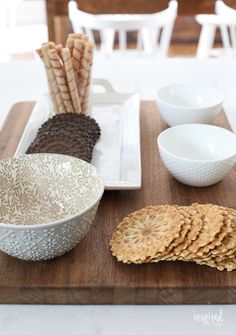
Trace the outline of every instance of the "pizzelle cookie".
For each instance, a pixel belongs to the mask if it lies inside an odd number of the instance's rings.
[[[236,269],[236,210],[215,205],[208,204],[204,205],[194,204],[190,206],[150,206],[129,215],[120,223],[117,229],[113,234],[110,244],[112,253],[120,261],[127,263],[154,263],[165,260],[170,261],[178,260],[187,261],[193,261],[198,264],[213,267],[221,271],[225,270],[232,271]]]
[[[112,254],[117,257],[118,261],[122,261],[125,263],[143,263],[148,259],[165,250],[175,238],[179,237],[180,230],[183,223],[183,219],[174,206],[150,206],[128,215],[118,226],[117,229],[113,234],[110,243]]]
[[[191,227],[191,214],[189,210],[189,206],[176,206],[176,207],[181,218],[182,223],[180,231],[179,236],[175,238],[165,250],[165,251],[155,255],[155,256],[150,259],[150,262],[157,262],[163,260],[170,260],[170,258],[174,256],[174,248],[175,248],[184,242],[185,239],[188,232],[190,231]]]
[[[229,208],[219,207],[225,212],[223,213],[227,214],[226,225],[230,225],[230,232],[224,236],[222,240],[220,245],[215,248],[211,250],[211,252],[206,255],[205,255],[204,259],[208,259],[212,257],[216,257],[219,259],[221,259],[225,257],[233,255],[233,258],[236,251],[236,210]]]
[[[212,251],[222,244],[222,242],[226,236],[232,232],[232,229],[230,220],[228,215],[227,215],[224,210],[222,213],[223,215],[223,224],[221,229],[219,233],[215,236],[214,240],[205,246],[200,248],[197,253],[198,258],[199,257],[203,257],[208,254],[208,255],[212,255]]]
[[[174,255],[172,256],[170,260],[175,260],[180,259],[180,261],[183,256],[182,257],[182,253],[184,254],[188,247],[188,246],[192,244],[192,242],[196,240],[202,228],[202,224],[201,215],[196,208],[192,208],[192,206],[189,206],[189,213],[190,225],[191,227],[186,236],[186,237],[183,242],[176,246],[173,251]]]
[[[198,237],[190,244],[186,250],[181,253],[181,257],[184,257],[185,260],[191,260],[197,257],[197,253],[200,249],[205,247],[214,240],[216,236],[221,230],[224,223],[224,217],[222,211],[218,206],[209,204],[204,205],[192,204],[193,208],[195,207],[198,212],[201,216],[202,222],[202,228],[199,233]]]
[[[217,259],[211,258],[213,259],[205,260],[196,260],[196,263],[202,265],[206,265],[211,267],[216,268],[221,271],[225,270],[230,271],[232,271],[236,269],[236,259],[234,258],[235,259],[226,258],[219,261],[215,260]]]

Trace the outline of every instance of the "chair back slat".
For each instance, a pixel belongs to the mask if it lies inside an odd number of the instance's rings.
[[[126,31],[122,29],[119,29],[118,33],[119,37],[119,44],[120,50],[125,51],[123,50],[127,49],[127,38]]]
[[[236,50],[236,25],[231,25],[230,24],[229,29],[231,44],[232,48]]]
[[[156,28],[158,29],[153,29],[152,32],[152,36],[154,43],[154,44],[158,50],[159,46],[160,48],[160,37],[162,33],[162,29],[160,28]]]
[[[110,54],[111,54],[113,49],[114,45],[115,32],[114,29],[108,28],[106,29],[104,29],[100,30],[100,35],[101,43],[100,50],[105,53]]]
[[[229,52],[231,48],[230,40],[229,35],[228,29],[227,25],[223,24],[221,26],[220,24],[220,29],[221,33],[223,46],[228,53],[229,53]]]
[[[202,26],[200,35],[199,40],[197,52],[197,57],[201,58],[210,56],[214,51],[216,51],[213,47],[215,37],[216,29],[219,28],[220,30],[223,48],[221,53],[218,52],[219,56],[221,54],[227,56],[236,56],[236,10],[227,6],[222,0],[217,0],[215,6],[216,15],[197,15],[196,18],[197,22]]]
[[[174,22],[170,22],[169,24],[163,27],[160,43],[160,50],[162,55],[164,56],[166,55],[168,51],[168,46],[169,48],[171,38],[174,25]]]
[[[74,1],[69,1],[69,14],[72,25],[75,32],[80,32],[82,27],[91,39],[94,40],[93,30],[97,30],[100,32],[101,40],[101,50],[109,53],[113,52],[115,32],[118,32],[119,42],[119,47],[122,51],[127,49],[127,32],[137,31],[137,49],[140,50],[142,49],[146,52],[153,52],[159,50],[162,56],[166,56],[167,54],[174,24],[177,14],[178,2],[175,0],[171,0],[167,9],[157,13],[151,14],[120,14],[94,15],[80,11],[77,7],[77,3]],[[162,36],[160,38],[160,32]]]
[[[216,14],[223,18],[227,21],[228,19],[228,24],[222,25],[222,28],[220,27],[221,30],[222,42],[227,54],[231,56],[236,50],[236,30],[235,32],[236,26],[236,10],[226,5],[223,1],[219,0],[216,3],[215,8]]]
[[[86,34],[87,36],[88,34],[89,39],[93,41],[94,43],[95,41],[93,30],[87,27],[85,27],[84,30]]]

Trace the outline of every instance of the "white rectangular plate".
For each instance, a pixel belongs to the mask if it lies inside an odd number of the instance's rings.
[[[124,94],[115,92],[109,82],[98,79],[94,81],[94,85],[104,86],[105,93],[92,93],[92,104],[91,115],[99,124],[101,128],[101,137],[94,148],[92,163],[98,170],[104,181],[106,190],[126,190],[139,189],[141,186],[141,163],[140,140],[140,99],[138,94]],[[52,114],[51,106],[47,93],[36,104],[29,119],[19,144],[15,153],[15,157],[25,153],[29,145],[35,138],[39,128]]]

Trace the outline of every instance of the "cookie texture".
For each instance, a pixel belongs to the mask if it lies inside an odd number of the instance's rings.
[[[39,129],[36,137],[25,152],[29,154],[34,153],[52,153],[63,154],[73,156],[89,162],[92,160],[93,149],[101,134],[100,128],[95,120],[83,114],[71,113],[64,113],[60,114],[57,114],[45,122]]]
[[[124,218],[113,234],[110,243],[111,252],[118,260],[124,263],[156,263],[160,261],[171,261],[180,260],[209,266],[221,271],[225,270],[232,271],[236,269],[236,210],[234,209],[211,204],[193,204],[190,206],[165,205],[161,206],[149,206],[133,213]]]
[[[183,221],[176,208],[169,206],[150,206],[129,215],[120,223],[112,237],[110,244],[113,255],[125,263],[142,263],[159,253],[164,252],[166,248],[170,245],[173,240],[179,236],[180,231]]]

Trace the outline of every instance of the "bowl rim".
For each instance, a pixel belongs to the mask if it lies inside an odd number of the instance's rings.
[[[204,83],[192,82],[180,82],[178,83],[177,83],[165,85],[159,88],[156,93],[156,99],[157,103],[160,103],[166,106],[178,109],[185,110],[189,110],[193,111],[206,109],[209,108],[214,108],[218,107],[222,105],[224,101],[224,94],[222,90],[214,86],[209,85]],[[201,106],[195,106],[197,107],[192,106],[176,105],[178,104],[171,103],[164,100],[159,96],[160,91],[165,89],[169,89],[173,87],[179,87],[182,86],[186,86],[201,87],[205,87],[209,88],[213,90],[220,95],[220,97],[219,102],[206,105],[199,107]]]
[[[204,124],[196,123],[192,123],[188,124],[183,124],[170,127],[161,132],[158,136],[157,139],[158,148],[164,151],[165,153],[174,158],[188,162],[192,162],[197,164],[200,163],[211,163],[222,162],[227,160],[232,159],[235,157],[236,158],[236,151],[235,150],[235,154],[229,156],[224,158],[218,159],[210,159],[206,160],[200,159],[192,159],[183,157],[173,153],[164,148],[160,142],[162,136],[168,132],[172,131],[174,129],[178,128],[187,127],[187,128],[192,126],[197,127],[213,128],[223,130],[223,132],[229,133],[234,136],[236,141],[236,135],[232,132],[229,130],[225,128],[213,125]],[[235,162],[236,164],[236,159]]]
[[[59,224],[63,224],[73,220],[78,217],[83,215],[90,211],[97,203],[99,203],[103,195],[105,187],[104,182],[98,171],[96,167],[89,163],[76,157],[67,155],[50,153],[37,153],[33,154],[24,154],[17,157],[11,157],[4,159],[0,160],[0,164],[5,161],[9,160],[18,159],[25,156],[59,156],[68,157],[76,160],[81,161],[90,168],[94,169],[100,182],[100,187],[98,195],[94,201],[87,207],[82,211],[79,213],[54,221],[46,223],[29,224],[2,223],[0,220],[0,227],[11,228],[23,230],[28,229],[33,229],[35,230],[43,228],[43,229],[48,228],[59,225]]]

